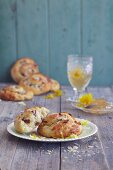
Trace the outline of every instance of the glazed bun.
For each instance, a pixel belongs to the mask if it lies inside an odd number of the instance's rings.
[[[51,87],[51,80],[46,76],[40,73],[35,73],[37,74],[33,74],[27,78],[24,79],[20,81],[20,85],[24,87],[24,88],[33,92],[35,94],[33,95],[38,95],[43,94],[50,91]]]
[[[40,135],[45,137],[54,138],[64,138],[68,137],[73,134],[78,135],[81,133],[82,129],[81,123],[75,118],[70,115],[70,114],[66,112],[62,112],[60,113],[56,113],[47,115],[43,120],[42,122],[39,126],[37,130]]]
[[[0,99],[10,101],[18,101],[29,100],[33,98],[33,92],[31,91],[29,91],[18,85],[10,85],[8,86],[7,86],[1,89],[0,92]]]
[[[39,70],[38,66],[34,60],[30,58],[26,57],[24,57],[16,61],[16,63],[12,66],[11,71],[11,76],[16,83],[17,81],[17,83],[24,78],[28,77],[32,74],[39,72]]]
[[[19,133],[29,133],[33,131],[42,121],[47,115],[50,111],[47,108],[43,107],[36,107],[38,106],[27,109],[24,109],[26,110],[22,113],[16,116],[16,118],[14,122],[14,126],[16,131]]]

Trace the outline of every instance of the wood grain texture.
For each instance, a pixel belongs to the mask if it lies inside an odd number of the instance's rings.
[[[83,23],[82,27],[83,33],[83,55],[92,55],[94,58],[94,68],[93,79],[91,83],[93,85],[109,85],[113,84],[112,74],[113,70],[113,23],[113,1],[109,0],[94,0],[96,1],[90,0],[83,1],[82,13],[83,17]]]
[[[11,165],[11,170],[16,170],[14,169],[21,170],[30,170],[28,169],[37,170],[59,170],[60,162],[60,144],[58,143],[55,144],[49,143],[48,144],[39,142],[28,141],[20,139],[19,138],[17,149],[16,147],[15,155],[13,161]],[[31,101],[24,102],[27,104],[26,107],[39,106],[44,106],[55,112],[59,112],[60,99],[58,98],[55,99],[51,101],[52,100],[46,100],[44,96],[40,96],[36,97]],[[48,153],[51,152],[51,154]]]
[[[50,100],[45,99],[45,95],[41,96],[35,96],[33,100],[25,102],[27,107],[31,107],[35,105],[45,106],[54,112],[66,111],[72,113],[76,117],[87,119],[95,123],[99,127],[98,133],[91,137],[86,139],[73,142],[61,143],[44,143],[25,140],[16,138],[9,134],[6,130],[7,125],[13,121],[15,116],[22,111],[26,107],[16,102],[12,102],[0,101],[0,160],[0,168],[4,170],[30,170],[28,169],[37,170],[67,170],[71,169],[73,170],[77,169],[82,170],[89,170],[93,169],[100,170],[108,170],[112,169],[113,165],[112,160],[113,154],[112,150],[113,142],[112,144],[113,138],[112,132],[113,126],[112,120],[113,118],[112,113],[100,116],[96,115],[93,115],[79,111],[72,107],[71,104],[66,102],[66,98],[72,94],[72,87],[63,87],[64,94],[61,98],[57,98]],[[113,88],[88,88],[88,91],[93,93],[95,97],[104,97],[109,100],[113,101]],[[76,147],[75,152],[69,152],[69,147]],[[6,86],[5,84],[1,84],[0,87]]]
[[[0,82],[6,82],[11,81],[10,74],[10,66],[14,63],[16,59],[21,57],[26,56],[30,57],[36,60],[39,65],[42,72],[58,80],[63,84],[69,84],[67,77],[67,70],[66,66],[67,60],[67,56],[72,53],[76,54],[80,54],[82,52],[84,56],[91,55],[94,57],[94,69],[93,78],[90,84],[94,86],[97,85],[109,85],[113,84],[112,74],[113,70],[113,28],[113,1],[109,0],[89,0],[85,0],[87,1],[82,0],[78,1],[79,0],[61,0],[58,2],[54,0],[34,0],[33,2],[30,0],[1,0],[0,3],[0,65],[1,63],[0,72]]]
[[[113,166],[113,162],[112,159],[113,155],[111,154],[113,154],[112,150],[113,146],[113,137],[111,128],[112,130],[113,128],[113,113],[109,113],[111,114],[107,114],[100,116],[94,118],[94,122],[98,125],[99,131],[99,135],[101,143],[102,143],[103,149],[105,153],[107,161],[109,165],[109,167],[111,170]],[[96,95],[94,96],[96,97],[102,97],[107,99],[108,101],[113,102],[113,89],[108,87],[109,88],[89,88],[88,90]]]
[[[101,144],[102,140],[100,138],[100,133],[103,133],[103,129],[101,125],[99,120],[101,119],[99,116],[87,114],[88,113],[84,113],[81,111],[77,110],[71,106],[71,104],[66,102],[66,98],[72,95],[73,93],[71,88],[70,87],[66,87],[63,89],[65,94],[61,99],[61,111],[67,111],[72,114],[76,117],[86,119],[93,122],[98,125],[100,124],[99,134],[98,132],[95,136],[91,137],[88,139],[75,142],[61,144],[61,161],[62,159],[61,165],[61,169],[65,169],[68,170],[71,165],[72,167],[71,169],[75,170],[75,167],[79,167],[79,170],[88,170],[92,169],[101,170],[105,170],[109,169],[108,160],[106,160],[106,155],[105,155],[102,143]],[[73,147],[76,146],[80,149],[77,149],[78,152],[72,153],[67,152],[69,146]],[[94,90],[99,96],[98,90]],[[94,149],[88,149],[88,146],[90,146]],[[108,127],[109,129],[111,128],[109,127]],[[112,134],[108,135],[111,136],[111,135]]]
[[[6,129],[8,124],[12,122],[14,119],[15,115],[19,113],[19,112],[23,110],[23,106],[21,104],[21,106],[19,105],[15,102],[9,102],[1,101],[0,104],[0,168],[2,169],[9,170],[12,164],[12,163],[15,153],[18,143],[18,138],[12,137],[14,136],[9,135]]]
[[[50,75],[54,78],[60,81],[60,83],[65,84],[68,82],[67,79],[67,56],[70,54],[79,54],[80,52],[80,9],[80,1],[74,0],[67,1],[69,0],[60,0],[59,2],[55,0],[49,0],[49,33],[50,53],[49,57],[50,63]]]
[[[16,1],[14,0],[1,0],[0,3],[0,80],[1,82],[8,81],[6,82],[11,81],[10,74],[10,72],[9,71],[12,64],[16,59],[16,32],[15,28],[16,20]]]
[[[40,67],[40,70],[44,73],[48,74],[49,72],[49,68],[48,49],[48,20],[47,1],[45,0],[41,1],[39,0],[34,0],[33,2],[30,0],[17,0],[17,38],[18,50],[17,48],[18,57],[28,56],[36,60]]]

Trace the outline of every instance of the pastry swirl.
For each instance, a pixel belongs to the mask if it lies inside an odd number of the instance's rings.
[[[25,111],[24,112],[19,114],[20,115],[17,115],[14,121],[14,125],[15,129],[18,133],[29,133],[33,131],[42,121],[47,115],[50,111],[46,108],[44,107],[40,107],[36,106],[31,108],[25,109]]]
[[[11,101],[18,101],[29,100],[33,98],[33,94],[32,91],[29,91],[18,85],[11,85],[7,86],[1,89],[0,92],[0,98],[4,100]]]
[[[47,115],[43,120],[41,124],[39,126],[37,130],[39,134],[45,137],[54,138],[64,138],[68,137],[73,134],[78,135],[81,133],[82,129],[81,123],[75,118],[70,115],[70,114],[66,112],[62,112],[60,113],[56,113]]]
[[[35,73],[37,74],[33,74],[27,78],[24,79],[20,81],[20,85],[24,87],[24,88],[33,92],[35,94],[33,95],[38,95],[43,94],[50,91],[51,87],[51,80],[46,76],[40,73]]]
[[[35,61],[30,58],[26,57],[24,57],[20,59],[16,61],[16,62],[11,69],[11,75],[14,81],[18,83],[21,79],[28,77],[32,74],[39,72],[39,70],[38,66]]]

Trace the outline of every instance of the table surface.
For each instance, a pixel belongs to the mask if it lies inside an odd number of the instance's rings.
[[[100,115],[94,115],[82,112],[77,110],[71,106],[71,104],[66,102],[66,98],[72,95],[72,91],[71,87],[61,87],[64,92],[61,98],[59,97],[52,99],[45,99],[44,96],[35,96],[32,101],[26,101],[26,106],[22,105],[17,102],[0,101],[0,169],[3,170],[79,170],[109,170],[113,169],[113,113],[103,115],[99,116]],[[87,119],[95,123],[98,127],[98,132],[94,135],[86,139],[71,142],[57,143],[51,143],[31,141],[26,140],[15,137],[9,134],[6,129],[8,124],[9,124],[13,121],[15,116],[27,106],[28,107],[34,106],[38,105],[47,107],[54,112],[59,112],[64,111],[72,113],[76,117]],[[97,88],[89,87],[88,91],[93,93],[95,97],[104,97],[109,100],[113,102],[113,88],[109,87]],[[6,84],[1,84],[0,88],[1,87]]]

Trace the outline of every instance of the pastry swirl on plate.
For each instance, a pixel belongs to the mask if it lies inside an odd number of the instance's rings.
[[[16,62],[11,69],[11,75],[14,81],[18,83],[20,80],[26,77],[29,77],[31,74],[39,72],[39,70],[38,66],[35,61],[30,58],[26,57],[24,57],[20,59],[16,61]]]
[[[33,92],[35,94],[33,95],[38,95],[43,94],[50,91],[51,87],[51,80],[46,76],[40,73],[35,73],[37,74],[33,74],[27,78],[24,79],[20,81],[20,85],[24,87],[24,88]]]
[[[60,113],[56,113],[47,115],[43,120],[42,122],[39,126],[37,130],[40,135],[45,137],[54,138],[64,138],[68,137],[73,134],[78,135],[81,133],[82,129],[81,123],[75,118],[70,115],[70,114],[66,112],[62,112]]]
[[[45,118],[50,111],[47,108],[43,107],[36,107],[38,106],[26,109],[25,110],[24,112],[16,116],[16,118],[14,122],[15,130],[19,133],[28,133],[32,132],[42,121],[44,117]]]
[[[33,92],[31,91],[29,91],[18,85],[11,85],[7,86],[1,89],[0,92],[0,98],[4,100],[11,101],[16,101],[29,100],[33,98]]]

